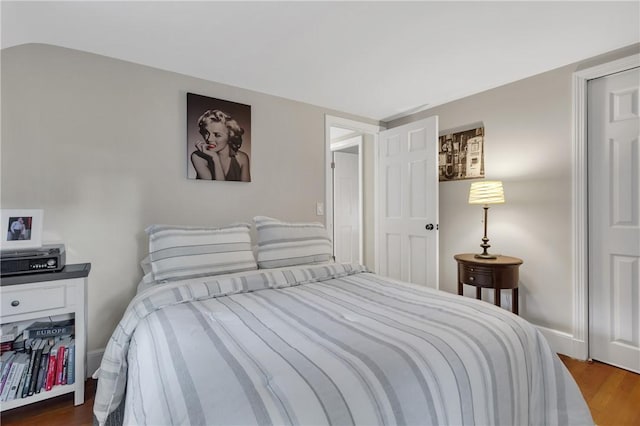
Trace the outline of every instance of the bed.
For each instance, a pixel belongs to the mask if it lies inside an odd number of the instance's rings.
[[[316,256],[316,262],[284,266],[262,259],[263,268],[209,275],[201,273],[140,288],[108,343],[100,369],[94,411],[98,423],[221,425],[374,425],[383,424],[448,425],[476,424],[481,425],[580,425],[593,424],[589,410],[571,376],[536,328],[521,318],[488,303],[378,276],[355,264],[326,263]]]

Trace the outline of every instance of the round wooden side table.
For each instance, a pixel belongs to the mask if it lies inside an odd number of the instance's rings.
[[[481,299],[481,292],[482,288],[494,288],[494,302],[497,307],[501,305],[500,294],[503,289],[512,289],[512,312],[518,315],[518,293],[519,267],[523,262],[521,259],[508,256],[498,256],[494,259],[490,259],[476,258],[474,254],[466,253],[462,254],[456,254],[454,257],[458,264],[458,295],[463,295],[463,284],[471,285],[476,287],[476,299]]]

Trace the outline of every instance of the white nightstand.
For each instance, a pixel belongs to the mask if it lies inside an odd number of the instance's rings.
[[[84,391],[86,372],[87,310],[87,278],[91,267],[90,263],[79,264],[66,265],[63,271],[10,276],[0,278],[1,322],[3,324],[27,321],[62,315],[72,315],[75,320],[75,383],[70,385],[59,385],[54,387],[49,391],[42,391],[31,396],[0,402],[0,412],[64,394],[74,392],[74,405],[84,404]]]

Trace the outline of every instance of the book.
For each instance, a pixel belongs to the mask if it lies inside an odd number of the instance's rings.
[[[11,384],[16,373],[17,365],[12,363],[12,365],[8,374],[5,385],[3,388],[2,392],[0,394],[0,401],[6,401],[8,397],[9,390],[11,386]]]
[[[27,354],[27,356],[19,383],[18,388],[17,386],[16,392],[15,399],[19,399],[24,397],[23,395],[23,391],[26,380],[26,376],[27,376],[31,358],[30,354]]]
[[[25,375],[25,377],[20,389],[20,397],[23,398],[27,396],[31,379],[33,374],[33,370],[35,362],[36,351],[34,350],[34,346],[37,346],[39,342],[34,340],[33,342],[24,343],[27,345],[29,357],[29,361]]]
[[[31,375],[29,382],[29,386],[27,391],[27,395],[30,396],[35,393],[36,386],[41,363],[42,352],[46,342],[44,339],[36,339],[37,343],[32,344],[32,352],[35,352],[34,360]]]
[[[69,347],[65,346],[64,358],[63,367],[63,372],[61,382],[62,386],[63,385],[67,384],[68,371],[68,367]]]
[[[26,369],[27,364],[29,360],[29,356],[24,352],[19,354],[16,358],[12,367],[13,371],[15,366],[14,374],[9,385],[8,392],[6,399],[7,401],[15,399],[17,394],[19,390],[19,386],[21,382]]]
[[[9,372],[16,354],[14,351],[13,351],[3,353],[0,359],[2,363],[2,371],[0,381],[0,395],[1,395],[8,378]]]
[[[25,349],[25,341],[24,334],[19,334],[16,338],[12,343],[12,350],[16,351],[17,352],[23,352]]]
[[[8,351],[12,351],[13,349],[13,341],[9,341],[11,342],[0,343],[0,353],[4,353]]]
[[[54,341],[50,340],[46,341],[42,351],[40,365],[35,392],[38,393],[44,388],[47,371],[49,356],[50,349]]]
[[[62,384],[62,382],[64,371],[64,364],[65,348],[64,344],[60,344],[57,349],[56,362],[57,363],[56,368],[56,375],[54,384],[57,385]]]
[[[11,356],[15,354],[15,352],[13,351],[8,351],[10,352],[6,352],[1,355],[0,356],[0,371],[3,367],[4,369],[5,364],[11,357]]]
[[[68,365],[67,384],[75,384],[75,342],[73,339],[70,343],[68,348],[69,350]]]
[[[12,399],[15,395],[15,391],[17,386],[16,377],[19,377],[21,373],[20,363],[22,357],[26,354],[18,353],[15,357],[6,380],[5,386],[0,396],[0,400],[5,401]],[[10,394],[13,396],[10,399]]]
[[[45,391],[51,390],[55,382],[56,368],[57,363],[56,357],[57,353],[55,350],[55,345],[50,350],[45,383]]]
[[[13,342],[18,335],[18,328],[16,324],[5,324],[1,326],[0,343],[6,343]]]
[[[68,319],[70,320],[54,321],[35,322],[26,328],[23,333],[25,339],[34,338],[44,338],[64,336],[69,336],[74,334],[75,330],[74,319]]]

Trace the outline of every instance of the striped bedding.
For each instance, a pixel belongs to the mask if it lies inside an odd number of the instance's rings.
[[[257,263],[260,268],[274,268],[278,267],[326,263],[332,257],[332,245],[325,226],[318,222],[284,222],[273,218],[262,216],[255,216],[254,221],[257,233]]]
[[[154,281],[170,281],[257,269],[257,265],[251,248],[250,225],[245,223],[239,223],[224,227],[216,228],[175,226],[167,225],[152,225],[145,230],[149,237],[149,259]],[[145,269],[144,260],[140,265]]]
[[[119,407],[123,424],[258,425],[366,425],[389,424],[432,425],[548,425],[593,424],[590,413],[573,379],[537,330],[525,320],[487,303],[376,276],[358,265],[332,264],[253,271],[229,276],[194,279],[154,286],[134,298],[108,344],[100,370],[94,413],[100,425],[115,418],[107,416]]]

